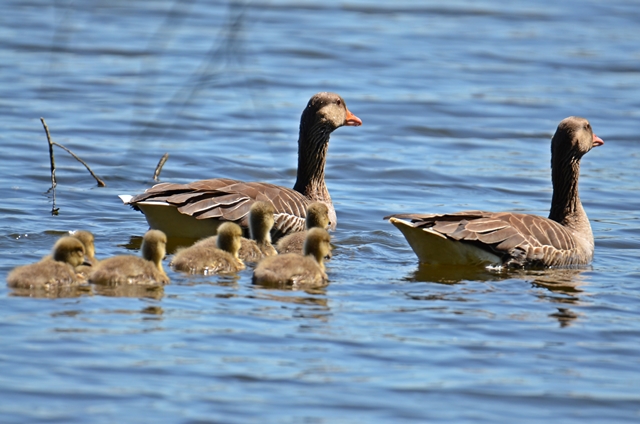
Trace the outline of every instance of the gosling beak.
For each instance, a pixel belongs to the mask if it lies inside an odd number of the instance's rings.
[[[348,126],[361,126],[362,122],[360,118],[359,118],[353,114],[347,109],[346,114],[345,125]]]
[[[592,147],[595,147],[600,146],[604,144],[604,142],[601,138],[594,134],[593,135],[593,143]]]

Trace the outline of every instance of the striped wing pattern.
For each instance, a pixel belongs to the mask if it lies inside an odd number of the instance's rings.
[[[304,195],[292,189],[262,182],[245,182],[223,178],[218,178],[198,181],[186,184],[164,183],[157,184],[146,191],[132,198],[129,203],[136,209],[136,203],[144,201],[160,201],[176,206],[180,213],[200,219],[216,219],[235,222],[243,227],[248,228],[248,214],[252,204],[256,201],[264,201],[271,202],[275,207],[273,234],[277,238],[289,233],[304,230],[305,224],[306,208],[310,202]]]
[[[470,243],[501,256],[505,267],[567,266],[587,263],[591,258],[583,258],[571,231],[555,221],[535,215],[505,212],[497,213],[478,211],[463,211],[449,214],[399,214],[388,216],[411,221],[416,228],[428,228],[451,239]]]

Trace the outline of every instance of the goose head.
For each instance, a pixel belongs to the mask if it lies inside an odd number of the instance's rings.
[[[552,150],[552,158],[564,158],[568,156],[578,160],[585,154],[589,152],[592,148],[603,145],[604,141],[594,133],[588,120],[581,117],[571,116],[561,121],[552,139],[551,152]]]
[[[301,116],[301,133],[307,126],[317,131],[321,129],[329,133],[342,126],[358,126],[362,125],[362,121],[356,116],[349,111],[343,98],[336,93],[322,92],[313,96],[309,101]]]

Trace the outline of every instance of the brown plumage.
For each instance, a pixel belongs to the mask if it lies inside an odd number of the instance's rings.
[[[338,94],[322,92],[315,95],[310,99],[301,116],[298,144],[298,167],[296,183],[292,189],[263,182],[245,182],[223,178],[208,179],[185,184],[161,183],[134,197],[120,196],[124,202],[143,212],[150,226],[161,229],[171,236],[198,238],[216,233],[217,226],[223,221],[233,221],[246,228],[248,224],[247,216],[252,203],[258,200],[268,201],[274,205],[275,213],[274,238],[278,238],[289,233],[303,230],[305,211],[308,204],[315,201],[324,203],[328,206],[332,230],[336,227],[336,214],[325,181],[325,165],[329,139],[332,132],[342,126],[360,126],[362,121],[348,110],[343,99]]]
[[[583,155],[605,142],[594,134],[588,120],[578,117],[569,117],[560,122],[551,144],[553,195],[550,213],[548,218],[528,214],[504,212],[496,213],[480,211],[466,211],[448,214],[396,214],[385,218],[402,231],[421,262],[440,264],[475,264],[514,267],[540,267],[585,265],[592,261],[594,249],[594,241],[590,223],[579,199],[578,186],[580,161]]]
[[[238,252],[241,246],[242,230],[237,224],[230,222],[226,222],[218,227],[218,234],[214,245],[212,237],[201,241],[188,248],[177,251],[170,265],[176,270],[193,274],[201,274],[210,275],[220,273],[229,273],[236,272],[245,268],[244,264],[238,256]]]
[[[89,275],[89,281],[96,284],[111,285],[117,285],[134,284],[147,285],[168,284],[170,280],[164,271],[162,261],[166,253],[167,236],[159,230],[150,230],[144,235],[141,249],[142,257],[130,255],[121,255],[105,259],[99,262],[95,268]]]
[[[305,226],[306,230],[290,234],[280,239],[276,245],[276,249],[280,254],[287,253],[295,253],[302,254],[307,231],[312,228],[321,228],[326,229],[329,224],[329,211],[326,205],[318,202],[314,202],[308,206],[306,215]]]
[[[324,285],[327,281],[323,259],[330,251],[330,236],[326,230],[316,227],[308,231],[304,246],[304,255],[291,253],[268,257],[259,262],[254,271],[252,280],[254,284],[267,285],[289,285],[295,287]]]
[[[84,279],[76,274],[75,268],[83,263],[85,254],[84,246],[78,239],[68,236],[60,238],[54,245],[51,256],[47,256],[37,263],[21,266],[16,268],[10,272],[7,278],[8,287],[21,288],[41,287],[50,288],[80,284]]]

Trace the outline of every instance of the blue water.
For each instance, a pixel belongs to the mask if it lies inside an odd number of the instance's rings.
[[[230,277],[190,277],[170,272],[172,283],[161,290],[127,288],[23,294],[0,285],[0,422],[506,422],[637,422],[640,417],[640,265],[640,217],[638,131],[640,127],[640,3],[631,0],[550,2],[452,1],[246,2],[152,1],[40,2],[4,1],[0,22],[0,190],[0,280],[15,266],[39,260],[65,230],[87,229],[95,233],[98,258],[135,251],[147,227],[143,215],[122,205],[117,194],[137,194],[151,185],[155,166],[164,152],[170,153],[160,180],[180,182],[220,176],[292,186],[295,179],[297,131],[301,110],[314,92],[336,91],[364,126],[338,129],[331,138],[326,179],[338,213],[334,255],[328,266],[329,287],[311,291],[269,290],[252,286],[250,269]],[[547,215],[551,196],[549,140],[559,121],[569,115],[585,116],[605,143],[583,159],[580,190],[597,241],[594,263],[586,269],[497,273],[486,271],[421,267],[401,234],[381,217],[391,213],[456,211],[462,209],[512,210]],[[54,140],[76,152],[108,185],[100,189],[79,162],[57,148],[56,216],[52,216],[48,149],[40,118],[45,118]]]

